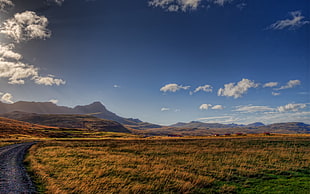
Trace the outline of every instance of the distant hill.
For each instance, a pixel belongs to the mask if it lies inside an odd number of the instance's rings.
[[[49,130],[57,130],[57,128],[53,128],[48,126],[37,125],[25,122],[15,120],[11,119],[5,118],[0,117],[0,136],[1,138],[5,138],[9,137],[13,135],[32,136],[39,137],[49,137],[49,135],[53,136],[53,134],[51,133],[49,134],[44,131]]]
[[[86,115],[84,114],[95,116],[95,117],[114,121],[130,126],[134,128],[144,129],[146,128],[161,127],[161,126],[143,122],[138,119],[126,118],[121,117],[110,111],[106,109],[106,108],[102,103],[98,102],[90,103],[92,104],[82,106],[80,105],[73,108],[63,106],[59,106],[50,102],[32,102],[20,101],[12,104],[8,104],[0,102],[0,113],[8,113],[16,111],[23,112],[42,114],[81,114]]]
[[[10,113],[0,114],[0,117],[3,117],[31,123],[34,124],[57,127],[62,128],[68,128],[85,129],[95,131],[115,132],[130,133],[130,131],[118,122],[99,118],[92,116],[88,115],[68,114],[46,114],[28,113],[16,111]]]
[[[258,127],[265,126],[265,124],[260,122],[257,122],[253,123],[246,125],[246,127]]]
[[[310,125],[303,123],[298,122],[278,123],[274,124],[266,125],[260,122],[253,123],[246,125],[231,124],[209,123],[205,123],[197,121],[193,121],[188,123],[177,123],[168,127],[164,127],[157,129],[148,129],[143,133],[148,133],[153,135],[158,134],[165,135],[169,134],[186,135],[192,135],[196,136],[205,135],[225,134],[248,133],[266,133],[264,132],[291,134],[295,133],[310,134]]]
[[[229,126],[224,124],[216,123],[205,123],[197,121],[193,121],[189,123],[177,123],[173,125],[170,125],[170,127],[188,128],[202,128],[206,129],[213,128],[228,128]]]

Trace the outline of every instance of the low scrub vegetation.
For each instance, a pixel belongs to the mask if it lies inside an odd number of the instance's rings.
[[[307,193],[310,189],[310,136],[285,136],[283,137],[259,137],[192,139],[169,138],[165,139],[115,139],[92,141],[81,140],[77,141],[52,141],[42,142],[32,147],[26,161],[27,161],[42,191],[46,193],[259,193]]]

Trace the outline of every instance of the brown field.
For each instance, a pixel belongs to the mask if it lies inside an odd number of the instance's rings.
[[[76,141],[48,141],[40,143],[31,148],[30,153],[26,160],[42,192],[48,193],[182,193],[305,193],[310,190],[310,136],[280,136],[278,137],[262,137],[183,139],[174,138],[158,139],[112,139],[93,141],[82,140]]]

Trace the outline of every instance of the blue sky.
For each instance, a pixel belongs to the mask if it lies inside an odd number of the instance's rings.
[[[59,105],[70,106],[89,104],[94,101],[100,101],[110,110],[123,117],[132,117],[158,124],[169,124],[198,120],[203,122],[242,123],[262,122],[269,123],[296,121],[310,123],[310,31],[310,2],[306,0],[262,0],[258,1],[242,0],[75,0],[0,0],[0,98],[2,102],[9,103],[20,101],[51,101]]]

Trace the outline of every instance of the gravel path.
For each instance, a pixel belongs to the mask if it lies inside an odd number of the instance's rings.
[[[23,160],[26,152],[35,142],[29,143],[24,143],[6,146],[0,148],[0,194],[11,194],[32,193],[36,193],[35,188],[23,165]]]

